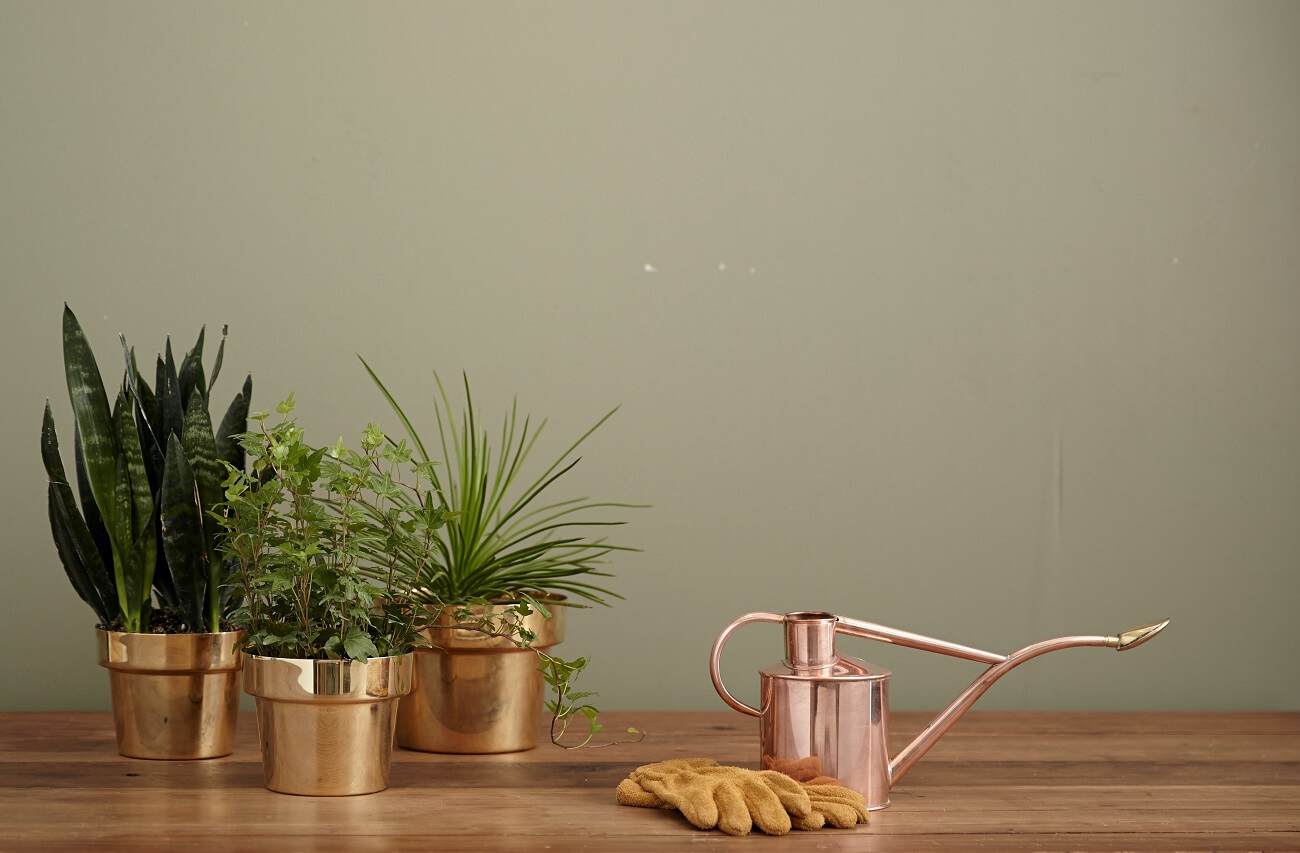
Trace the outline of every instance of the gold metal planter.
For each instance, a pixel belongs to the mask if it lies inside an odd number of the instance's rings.
[[[97,629],[98,663],[109,670],[118,752],[127,757],[150,759],[198,759],[219,757],[231,754],[238,711],[242,631],[193,634],[159,634],[127,633]]]
[[[543,699],[543,685],[538,658],[531,649],[520,649],[507,638],[488,636],[480,632],[457,628],[450,607],[441,614],[437,625],[426,632],[432,648],[415,651],[415,684],[410,696],[402,702],[398,714],[397,742],[404,748],[430,752],[476,754],[512,752],[535,748]],[[524,626],[536,635],[532,648],[545,650],[563,641],[566,607],[549,607],[552,618],[546,619],[537,611],[524,619]],[[478,615],[490,610],[499,615],[509,604],[471,608]]]
[[[373,658],[365,662],[276,658],[247,655],[245,669],[245,690],[255,697],[266,788],[283,793],[320,796],[344,796],[380,792],[388,786],[395,721],[399,699],[411,690],[413,654]]]

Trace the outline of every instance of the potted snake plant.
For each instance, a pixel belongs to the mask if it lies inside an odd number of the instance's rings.
[[[64,305],[63,346],[66,383],[75,418],[74,445],[75,494],[63,463],[50,404],[46,401],[40,450],[48,478],[49,519],[57,552],[71,585],[96,614],[99,663],[109,671],[118,750],[128,757],[159,759],[211,758],[231,753],[237,714],[240,634],[225,621],[233,603],[225,586],[229,567],[217,554],[217,527],[210,515],[219,498],[223,464],[242,469],[243,451],[231,437],[244,432],[252,384],[248,377],[214,432],[209,412],[211,391],[219,375],[224,350],[225,330],[209,378],[204,377],[203,333],[177,366],[169,340],[155,362],[155,383],[151,388],[137,368],[134,352],[123,337],[124,377],[111,407],[91,346],[73,312]]]
[[[367,569],[373,553],[386,551],[401,535],[421,535],[442,523],[442,515],[394,498],[417,482],[423,470],[400,445],[391,445],[376,426],[366,428],[359,453],[340,442],[329,448],[311,446],[292,416],[293,396],[276,407],[281,417],[273,426],[265,412],[249,416],[259,428],[239,438],[249,460],[249,471],[228,465],[221,522],[225,529],[223,548],[237,565],[236,582],[244,601],[231,620],[247,629],[245,690],[255,697],[266,787],[277,792],[303,795],[338,796],[371,793],[387,788],[397,706],[410,688],[414,648],[419,641],[422,611],[412,605],[409,580],[394,571],[380,577]]]
[[[543,704],[551,714],[550,739],[566,749],[588,745],[601,729],[591,692],[573,690],[573,682],[587,664],[586,658],[564,659],[550,652],[564,637],[566,611],[622,597],[595,582],[610,575],[604,566],[611,554],[637,550],[582,531],[626,524],[603,516],[603,511],[639,508],[643,505],[574,498],[553,501],[548,490],[579,462],[574,452],[618,410],[607,412],[541,472],[525,478],[529,456],[545,425],[511,407],[500,427],[500,444],[494,449],[473,402],[467,377],[464,382],[465,408],[457,414],[437,374],[435,408],[439,457],[434,456],[407,414],[364,358],[363,366],[405,429],[413,453],[423,468],[427,489],[399,493],[395,498],[440,514],[444,523],[417,536],[402,536],[375,560],[384,572],[394,563],[401,574],[412,578],[413,594],[429,615],[424,645],[415,652],[415,687],[398,709],[397,740],[403,748],[442,753],[501,753],[535,748]],[[588,731],[575,743],[563,740],[571,721],[585,719]],[[627,730],[638,740],[644,736],[638,729]],[[543,703],[543,684],[551,689]]]

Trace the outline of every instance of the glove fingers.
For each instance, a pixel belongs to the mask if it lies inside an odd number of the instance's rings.
[[[633,779],[629,778],[621,781],[616,790],[617,802],[621,805],[646,808],[655,808],[660,807],[664,804],[658,797],[646,790]]]
[[[774,771],[762,771],[757,773],[758,778],[774,793],[779,800],[783,809],[793,817],[801,817],[811,813],[812,807],[808,794],[802,785],[781,773]]]
[[[757,774],[752,772],[736,778],[736,783],[743,795],[747,809],[755,824],[765,833],[771,835],[785,835],[791,830],[791,819],[778,797],[773,791]]]
[[[857,791],[840,785],[809,785],[803,786],[812,799],[823,798],[829,798],[850,800],[865,805],[865,797]]]
[[[857,822],[866,823],[869,819],[869,813],[864,801],[848,798],[826,797],[813,797],[814,808],[823,809],[829,804],[852,810],[857,818]]]
[[[726,834],[738,836],[749,835],[753,825],[753,817],[744,797],[736,785],[724,782],[715,786],[711,800],[718,815],[717,827]]]
[[[823,815],[827,823],[838,828],[850,828],[856,826],[858,822],[858,814],[852,807],[838,803],[815,801],[814,808]]]
[[[704,780],[696,779],[684,788],[675,804],[678,810],[694,825],[702,829],[718,828],[721,815],[714,798],[714,786]]]
[[[825,816],[821,813],[817,811],[812,811],[808,815],[793,819],[792,823],[794,828],[804,831],[816,831],[822,829],[825,824]]]

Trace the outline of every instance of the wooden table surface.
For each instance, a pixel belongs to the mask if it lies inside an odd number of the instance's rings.
[[[705,847],[795,850],[1300,850],[1300,713],[1046,713],[975,712],[962,722],[898,785],[890,809],[874,813],[870,826],[785,836],[736,838],[692,829],[675,813],[616,806],[612,788],[635,765],[674,756],[704,755],[752,766],[757,744],[755,722],[730,712],[623,712],[604,715],[611,730],[635,723],[651,733],[644,743],[572,752],[544,746],[530,752],[496,756],[441,756],[396,750],[390,790],[352,798],[304,798],[263,790],[254,719],[241,718],[237,751],[229,758],[191,762],[140,761],[117,756],[110,717],[103,713],[0,714],[0,850],[104,851],[351,851],[661,851]],[[920,728],[928,715],[899,712],[890,739],[895,750]]]

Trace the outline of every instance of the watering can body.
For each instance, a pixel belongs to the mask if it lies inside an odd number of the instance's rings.
[[[721,698],[734,709],[759,719],[761,766],[804,779],[827,775],[862,793],[870,810],[888,807],[890,789],[996,680],[1017,665],[1047,652],[1082,646],[1095,646],[1124,650],[1143,643],[1164,628],[1168,621],[1114,635],[1063,637],[1038,643],[1004,655],[828,613],[805,611],[781,614],[767,612],[746,614],[725,627],[715,643],[710,658],[710,677]],[[888,751],[890,671],[856,659],[838,655],[835,646],[836,634],[847,634],[985,663],[988,668],[893,759]],[[719,670],[722,649],[733,631],[752,622],[781,623],[785,630],[785,660],[760,671],[760,709],[737,700],[724,685]]]

